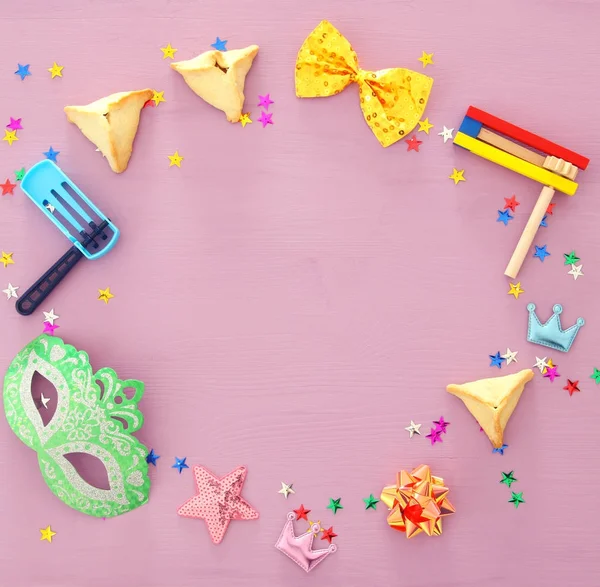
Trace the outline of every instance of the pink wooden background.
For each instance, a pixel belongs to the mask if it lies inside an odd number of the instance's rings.
[[[146,383],[140,439],[159,454],[148,506],[105,522],[68,509],[49,492],[39,473],[36,456],[0,421],[0,586],[13,587],[349,586],[412,585],[461,586],[598,585],[598,389],[588,375],[600,364],[598,196],[599,4],[591,0],[399,1],[102,0],[21,0],[1,9],[0,118],[22,117],[24,129],[13,147],[0,143],[0,181],[39,160],[50,145],[61,152],[58,163],[122,228],[122,241],[104,260],[82,264],[43,309],[55,308],[63,339],[89,352],[94,367],[108,366]],[[436,53],[426,72],[436,79],[427,112],[435,127],[416,154],[401,143],[383,150],[362,119],[355,86],[329,100],[298,100],[294,94],[294,59],[303,39],[322,18],[329,18],[351,40],[365,69],[405,66],[419,70],[421,50]],[[540,187],[441,141],[441,126],[456,127],[471,103],[582,152],[593,160],[576,197],[557,195],[554,214],[535,240],[553,254],[543,263],[529,258],[520,278],[526,293],[517,301],[508,295],[503,269]],[[247,105],[257,119],[257,94],[272,93],[274,127],[232,125],[192,93],[158,50],[170,41],[182,60],[207,50],[218,34],[233,49],[256,43],[261,49],[247,81]],[[144,112],[129,170],[117,177],[61,111],[65,104],[84,103],[113,92],[150,86],[165,91],[166,103]],[[407,540],[387,527],[384,507],[366,513],[361,499],[394,481],[396,471],[422,463],[446,479],[457,514],[448,519],[441,538]],[[512,372],[533,365],[535,355],[553,357],[562,376],[553,383],[536,375],[508,426],[506,455],[496,455],[460,401],[445,392],[445,384]],[[224,474],[241,463],[250,468],[243,495],[261,512],[258,522],[233,522],[221,546],[211,544],[204,523],[177,517],[175,508],[193,494],[192,475],[170,469],[175,454]],[[67,248],[66,241],[19,191],[0,199],[0,249],[14,252],[15,265],[0,270],[0,285],[19,284],[21,292]],[[338,552],[308,576],[273,547],[289,510],[302,503],[337,534]],[[526,343],[526,303],[534,300],[545,319],[554,303],[563,303],[565,325],[582,315],[587,322],[568,356]],[[0,300],[0,370],[42,329],[42,314],[21,318],[10,303]],[[411,418],[426,427],[441,415],[452,423],[441,446],[404,432]],[[499,473],[513,468],[526,503],[515,511]],[[496,222],[496,211],[513,192],[521,204],[508,228]],[[574,248],[583,260],[585,277],[573,282],[561,254]],[[517,349],[519,364],[492,371],[487,355]],[[286,502],[277,492],[281,481],[293,482],[297,493]],[[22,82],[13,73],[17,63],[30,63],[33,76]],[[107,307],[96,299],[98,289],[109,286],[116,296]],[[57,534],[52,544],[39,541],[39,529],[50,524]],[[326,508],[329,497],[341,497],[345,509],[334,516]],[[177,149],[185,158],[181,169],[169,168],[167,156]],[[468,181],[455,187],[448,177],[454,167],[464,170]],[[569,398],[565,378],[579,379],[582,392]],[[64,66],[62,79],[49,80],[52,60]]]

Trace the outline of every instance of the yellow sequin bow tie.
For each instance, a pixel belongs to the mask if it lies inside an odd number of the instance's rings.
[[[373,72],[359,69],[357,56],[349,42],[332,24],[324,19],[308,36],[299,51],[296,63],[295,82],[297,96],[302,98],[327,97],[342,92],[352,81],[359,85],[361,107],[366,121],[381,144],[386,147],[405,137],[416,125],[422,116],[433,84],[433,79],[417,72],[402,68],[385,69]]]

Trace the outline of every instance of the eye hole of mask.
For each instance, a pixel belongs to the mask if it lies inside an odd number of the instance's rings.
[[[58,397],[56,388],[51,382],[38,372],[36,370],[32,378],[31,389],[32,399],[37,409],[44,426],[48,426],[54,415],[56,410]]]
[[[92,455],[85,453],[68,453],[63,456],[70,462],[76,470],[80,477],[90,485],[99,489],[106,490],[110,490],[110,485],[106,468],[100,459]]]

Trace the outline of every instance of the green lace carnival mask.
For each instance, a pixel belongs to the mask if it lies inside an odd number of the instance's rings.
[[[4,383],[4,403],[7,420],[15,434],[28,446],[37,452],[41,472],[48,486],[56,496],[69,506],[83,513],[100,517],[110,517],[125,513],[147,503],[150,484],[146,459],[147,449],[131,434],[142,428],[143,416],[136,406],[143,394],[144,384],[136,380],[119,380],[113,369],[105,368],[93,373],[87,353],[64,343],[60,338],[42,334],[22,349],[9,366]],[[73,453],[84,453],[100,460],[105,467],[110,489],[100,489],[86,482],[65,456]],[[32,396],[31,388],[33,376],[37,372],[55,385],[57,396],[55,412],[48,424],[44,424]],[[134,396],[129,400],[124,390],[134,390]]]

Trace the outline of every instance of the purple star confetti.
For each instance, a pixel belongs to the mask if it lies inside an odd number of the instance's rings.
[[[275,102],[270,99],[270,94],[267,94],[263,96],[259,95],[259,100],[258,107],[264,108],[268,110],[270,105],[274,103]]]
[[[269,124],[274,124],[272,120],[272,113],[267,113],[266,111],[262,111],[260,116],[257,120],[262,123],[263,128],[264,128]]]

